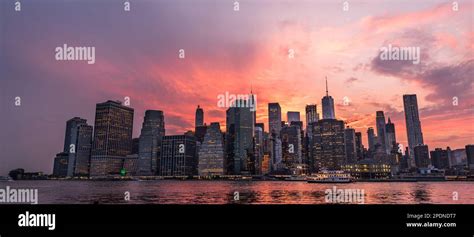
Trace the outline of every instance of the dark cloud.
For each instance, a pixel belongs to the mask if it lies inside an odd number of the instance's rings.
[[[346,83],[351,84],[354,82],[358,81],[358,79],[354,77],[349,77],[351,78],[346,79],[345,83],[346,81]]]

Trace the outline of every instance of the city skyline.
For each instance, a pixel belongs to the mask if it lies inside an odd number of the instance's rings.
[[[473,143],[474,129],[472,78],[474,63],[472,53],[474,35],[469,14],[474,9],[471,1],[460,1],[461,7],[457,13],[442,1],[422,2],[418,4],[394,3],[389,6],[373,1],[372,6],[356,7],[346,13],[328,4],[312,8],[310,3],[294,3],[292,11],[287,11],[285,2],[274,1],[271,7],[264,3],[241,2],[241,12],[232,12],[232,6],[223,2],[215,5],[216,16],[204,16],[200,13],[209,12],[210,0],[201,5],[171,4],[166,8],[158,3],[135,2],[129,15],[108,11],[108,6],[85,1],[80,11],[59,5],[63,12],[49,7],[53,1],[44,1],[41,8],[35,7],[35,2],[25,1],[34,14],[23,14],[24,20],[18,22],[16,12],[5,11],[4,32],[8,35],[3,43],[5,50],[0,59],[6,76],[0,80],[2,120],[0,174],[5,174],[10,169],[21,167],[31,170],[51,170],[51,161],[62,148],[65,121],[78,116],[92,123],[94,116],[93,106],[100,101],[130,99],[130,106],[136,110],[133,126],[133,138],[138,138],[146,109],[164,111],[167,134],[180,134],[195,127],[194,112],[198,104],[205,110],[205,123],[219,122],[223,131],[226,108],[217,107],[217,96],[224,93],[248,94],[251,89],[258,97],[257,122],[264,122],[266,132],[268,128],[267,103],[279,102],[283,116],[288,111],[297,111],[304,117],[305,104],[316,104],[318,114],[323,117],[321,99],[325,94],[325,79],[327,75],[330,94],[334,100],[336,118],[345,121],[358,132],[362,133],[362,143],[367,147],[367,127],[375,127],[375,111],[384,111],[395,125],[397,142],[408,146],[403,108],[402,94],[417,94],[424,141],[430,149],[450,147],[454,149]],[[378,60],[379,48],[390,44],[396,44],[421,47],[421,68],[403,63],[389,63]],[[54,61],[54,48],[65,43],[72,45],[91,45],[97,48],[96,64]],[[124,28],[101,32],[110,21],[118,22]],[[177,56],[180,48],[186,49],[186,58],[181,61]],[[222,22],[213,29],[203,28],[210,22]],[[49,14],[51,18],[34,19],[35,14]],[[45,36],[41,29],[50,25],[50,36]],[[18,95],[22,100],[21,106],[14,106],[14,99]],[[295,49],[295,58],[288,59],[288,49]],[[89,18],[83,19],[84,11],[91,13]],[[453,105],[453,97],[459,98],[458,105]],[[176,24],[172,27],[166,24],[170,19]],[[348,97],[349,105],[344,105],[343,97]],[[144,17],[150,21],[133,20]],[[320,19],[334,19],[330,23]],[[179,18],[172,14],[180,11]],[[0,7],[7,7],[3,1]]]
[[[325,156],[319,155],[314,156],[316,157],[310,157],[310,159],[316,159],[317,162],[323,158],[319,156],[326,157],[326,162],[336,162],[335,164],[341,163],[345,162],[354,163],[360,159],[356,157],[357,147],[357,139],[355,138],[356,134],[355,129],[351,127],[347,126],[345,121],[334,119],[336,118],[325,118],[327,119],[322,118],[313,122],[310,126],[312,130],[311,132],[307,131],[308,130],[303,131],[303,123],[298,120],[300,124],[295,127],[292,121],[291,125],[285,121],[279,118],[281,123],[280,130],[281,128],[281,136],[279,135],[275,136],[275,139],[279,139],[281,144],[281,140],[289,129],[296,129],[295,137],[299,137],[303,134],[310,134],[314,132],[313,127],[318,130],[322,129],[328,125],[331,127],[335,126],[338,127],[335,131],[336,131],[337,135],[336,135],[339,142],[342,142],[341,144],[337,143],[342,146],[336,149],[337,152],[333,154],[331,150]],[[231,127],[226,125],[222,128],[218,122],[212,122],[208,125],[204,124],[199,126],[207,128],[208,131],[201,135],[205,137],[209,136],[209,132],[213,133],[219,132],[219,135],[221,132],[221,140],[225,134],[226,140],[231,141],[231,143],[235,143],[234,145],[239,146],[238,144],[241,142],[246,145],[247,141],[228,140],[234,136],[240,137],[239,133],[234,130],[240,126],[244,126],[244,129],[247,129],[247,123],[252,123],[253,119],[252,113],[250,112],[250,108],[245,107],[243,108],[239,108],[239,103],[233,103],[233,105],[227,109],[228,116],[231,114],[231,117],[227,117],[227,120],[231,119]],[[60,157],[65,153],[68,160],[67,168],[66,172],[68,176],[84,175],[84,173],[77,173],[77,175],[75,171],[78,167],[74,167],[78,164],[71,165],[71,160],[74,159],[75,155],[70,153],[71,147],[67,144],[78,144],[74,137],[78,135],[70,135],[72,130],[79,134],[78,131],[85,126],[89,129],[86,130],[91,134],[88,136],[90,141],[89,146],[89,152],[91,151],[90,146],[95,143],[97,143],[96,139],[91,139],[92,131],[96,134],[97,132],[93,126],[87,125],[87,120],[83,119],[79,117],[75,117],[66,121],[66,132],[64,138],[64,151],[57,154],[56,159]],[[149,136],[148,132],[142,132],[148,129],[159,129],[162,131],[156,131],[153,136],[156,136],[156,139],[160,140],[165,137],[168,139],[174,137],[183,137],[190,136],[197,141],[199,140],[199,136],[196,134],[196,130],[188,130],[181,133],[173,134],[165,134],[164,116],[165,111],[151,110],[146,110],[146,115],[143,119],[143,125],[141,128],[142,133],[139,138],[134,138],[135,139],[140,139],[144,134]],[[421,148],[416,150],[410,152],[412,152],[409,157],[408,163],[409,163],[408,167],[427,167],[432,163],[436,169],[440,166],[439,163],[438,151],[441,152],[446,152],[446,150],[443,150],[444,147],[431,148],[431,152],[428,144],[421,142],[413,148]],[[385,144],[390,144],[383,140],[390,138],[391,142],[396,142],[396,136],[394,133],[395,124],[391,122],[389,117],[387,121],[383,117],[383,111],[376,111],[377,117],[376,115],[375,125],[384,128],[383,132],[382,130],[378,131],[377,135],[382,132],[384,138],[382,139],[380,136],[375,136],[374,143],[378,143],[378,145],[382,148],[382,152],[387,154],[387,155],[391,153],[392,147],[388,151],[386,147],[385,149]],[[286,157],[272,158],[275,159],[280,159],[279,162],[285,163],[290,158],[284,158],[290,156],[293,161],[291,162],[294,164],[301,164],[304,159],[301,152],[305,149],[302,146],[303,139],[299,140],[294,140],[290,143],[288,143],[288,135],[285,139],[287,144],[277,149],[282,149],[283,155]],[[118,121],[122,121],[121,117],[128,119],[125,120],[133,120],[134,114],[134,109],[123,105],[121,101],[115,101],[109,100],[102,103],[96,103],[97,109],[96,114],[100,115],[99,117],[95,117],[99,119],[99,124],[101,124],[101,121],[105,118],[103,114],[106,111],[102,108],[112,106],[112,108],[119,108],[123,111],[131,111],[131,118],[130,118],[124,114],[114,118],[112,116],[110,119]],[[222,169],[221,174],[230,173],[240,173],[245,168],[239,167],[235,169],[240,171],[234,171],[234,165],[229,167],[223,165],[226,163],[222,160],[227,160],[233,162],[231,163],[238,162],[242,162],[242,160],[247,158],[236,158],[240,156],[239,154],[235,157],[231,157],[235,154],[231,153],[231,154],[222,153],[222,158],[221,162],[223,162],[221,169]],[[411,94],[409,95],[403,95],[403,98],[412,98],[412,101],[408,103],[414,103],[415,109],[411,108],[406,112],[404,111],[407,117],[413,116],[411,114],[415,112],[417,114],[418,112],[417,105],[416,94]],[[142,171],[142,166],[139,162],[136,167],[138,174],[143,175],[153,175],[157,173],[156,169],[160,167],[154,168],[149,167],[143,170],[156,170],[151,173]],[[204,108],[198,106],[196,110],[196,114],[195,117],[197,123],[202,124],[203,117],[205,116]],[[274,115],[278,115],[285,114],[280,109],[278,102],[268,103],[269,109],[274,106],[276,110]],[[300,146],[297,150],[300,153],[292,154],[294,153],[288,154],[287,152],[288,148],[288,144],[292,144],[296,146]],[[132,158],[129,162],[134,162],[133,157],[127,156],[128,157],[123,156],[120,160],[121,165],[111,163],[113,167],[117,167],[124,165],[125,160]],[[156,142],[152,143],[147,143],[146,147],[158,147],[158,152],[161,148],[161,142],[157,143]],[[418,152],[423,152],[423,157],[424,161],[420,161],[415,159],[415,153],[422,154]],[[201,150],[200,152],[198,148],[193,156],[196,161],[202,159],[198,157],[198,153],[201,154]],[[155,118],[154,124],[150,127],[150,117],[152,113]],[[136,154],[139,161],[142,159],[141,149],[150,149],[148,148],[140,148],[140,152]],[[320,146],[324,146],[325,142],[322,140],[314,143],[314,145]],[[220,149],[225,152],[227,144],[222,143],[222,147]],[[456,148],[450,147],[448,143],[445,147],[447,147],[449,151],[452,150],[456,150]],[[258,124],[253,124],[253,127],[265,126],[265,123],[257,123],[261,125],[255,126]],[[364,148],[369,150],[369,152],[375,152],[374,148],[366,147]],[[220,156],[219,155],[212,153],[207,152],[215,158]],[[129,136],[122,138],[126,140],[133,138],[132,136],[128,135]],[[374,139],[367,136],[366,139],[368,145],[370,143],[369,139]],[[239,123],[235,123],[240,120],[245,122],[243,124],[235,125]],[[160,163],[159,156],[154,161],[156,164],[158,158],[158,167]],[[310,166],[314,165],[315,167],[319,167],[319,165],[313,164],[312,165],[310,160],[309,163]],[[252,99],[253,94],[249,94],[249,100],[253,100]],[[442,162],[447,162],[449,167],[451,161],[446,160]],[[328,93],[322,99],[323,102],[328,96]],[[238,119],[237,117],[234,118],[232,117],[237,115],[243,117]],[[403,150],[405,148],[409,149],[409,145],[403,146]],[[337,167],[333,165],[323,166],[324,167]],[[424,165],[420,166],[419,162],[425,162]],[[130,150],[127,155],[133,155],[133,154]],[[293,111],[289,111],[289,113],[297,113],[299,112]],[[472,146],[472,144],[466,144],[465,147]],[[147,161],[152,163],[153,157]],[[367,130],[368,134],[370,130],[374,128],[371,127]],[[406,155],[406,150],[405,153],[400,151],[400,154]],[[418,123],[418,129],[423,130]],[[407,130],[407,133],[412,133],[412,130]],[[196,175],[198,172],[198,168],[196,164]],[[385,128],[389,128],[388,133],[387,134]],[[415,119],[421,119],[417,115]],[[56,161],[54,161],[54,167],[56,167]],[[103,130],[103,127],[99,129],[99,135],[101,129]],[[361,134],[361,132],[356,132],[360,134],[357,136],[361,136]],[[236,114],[235,110],[236,111],[242,110]],[[92,170],[93,163],[90,163]],[[108,109],[106,113],[111,113]],[[208,130],[213,127],[213,131]],[[400,146],[399,148],[394,150],[401,150]],[[79,165],[84,166],[84,162]],[[255,135],[248,134],[248,136],[253,136]],[[367,152],[362,150],[360,151],[364,153]],[[146,158],[146,153],[150,153],[145,151],[145,156]],[[372,159],[377,159],[379,158],[373,157]],[[132,128],[130,128],[124,128],[128,130]],[[229,131],[233,131],[230,135]],[[265,131],[266,134],[270,131]],[[310,141],[310,145],[313,146],[313,145]],[[82,146],[87,145],[87,144],[82,144]],[[194,128],[196,129],[199,127],[197,126]],[[328,161],[333,159],[335,161]],[[200,142],[204,145],[203,141]],[[246,104],[243,101],[242,104]],[[246,110],[248,112],[242,112]],[[98,121],[95,121],[96,125]],[[283,125],[284,121],[286,125]],[[213,139],[216,139],[215,135]],[[360,139],[359,142],[363,142]],[[364,147],[363,143],[361,147]],[[130,145],[130,149],[133,147]],[[354,146],[351,149],[350,146]],[[275,149],[273,146],[271,149]],[[92,160],[92,154],[91,156],[91,162]],[[122,113],[124,112],[116,111]],[[301,133],[299,132],[301,128]],[[363,141],[364,136],[362,136]],[[321,150],[320,148],[316,150]],[[435,155],[433,158],[433,153]],[[448,155],[446,155],[447,160]],[[212,161],[209,160],[205,162]],[[400,160],[396,162],[401,162]],[[199,171],[200,175],[202,173]],[[101,112],[102,109],[104,112]],[[346,143],[345,146],[343,143]],[[241,148],[235,151],[242,149]],[[424,149],[423,151],[419,150]],[[326,129],[330,127],[324,128]],[[191,134],[188,132],[192,132]],[[436,161],[434,157],[436,157]],[[118,168],[115,170],[119,170]],[[295,163],[293,162],[298,161]],[[183,175],[184,173],[180,174]],[[272,164],[272,162],[269,163]],[[319,135],[324,133],[324,132]]]

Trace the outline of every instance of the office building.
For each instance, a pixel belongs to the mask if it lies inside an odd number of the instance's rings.
[[[159,170],[160,158],[160,151],[162,139],[165,135],[165,131],[164,112],[157,110],[146,110],[144,120],[143,122],[141,132],[139,139],[139,147],[138,174],[143,175],[158,175]]]
[[[431,162],[429,156],[428,146],[426,145],[419,145],[414,147],[414,152],[415,164],[417,168],[429,168],[427,167],[431,165]]]
[[[226,155],[227,153],[226,162],[226,170],[228,174],[244,174],[250,172],[254,168],[250,166],[250,156],[253,155],[253,142],[255,127],[254,111],[251,111],[250,106],[243,106],[239,107],[232,107],[227,110],[226,115]],[[249,101],[237,101],[240,105],[245,105],[249,103]]]
[[[345,155],[346,153],[345,162],[346,164],[351,163],[351,164],[355,163],[357,159],[357,155],[356,138],[355,130],[352,128],[347,127],[344,131],[345,147]]]
[[[123,105],[119,102],[113,101],[108,101],[103,103],[98,103],[96,106],[94,133],[93,146],[92,145],[91,159],[90,176],[99,176],[118,175],[123,166],[123,160],[127,155],[131,154],[132,146],[133,116],[134,109]]]
[[[198,155],[199,162],[198,163],[198,172],[200,176],[205,176],[224,175],[224,146],[223,135],[220,129],[220,124],[217,122],[211,123],[207,130],[202,143],[199,150]]]
[[[291,122],[299,122],[300,120],[300,112],[292,111],[288,111],[287,114],[287,120],[288,124],[291,124]]]
[[[451,152],[450,148],[449,147],[445,150],[436,147],[434,151],[430,151],[431,161],[432,165],[436,168],[441,169],[447,169],[450,167],[449,163]]]
[[[196,139],[191,133],[187,133],[183,135],[176,135],[164,136],[162,140],[161,150],[160,155],[160,175],[165,176],[190,176],[198,174],[198,160],[196,146]]]
[[[424,144],[421,123],[419,116],[418,109],[417,98],[415,94],[409,95],[403,95],[404,110],[405,116],[407,136],[408,140],[409,152],[410,161],[407,163],[412,167],[415,156],[414,158],[414,149],[416,145]]]
[[[204,113],[202,108],[198,105],[197,110],[196,108],[195,119],[195,127],[202,126],[204,125]]]
[[[388,155],[390,152],[390,150],[387,150],[387,146],[388,147],[386,143],[387,139],[386,138],[386,125],[385,121],[384,112],[382,111],[376,111],[376,121],[377,135],[378,141],[377,139],[378,145],[379,143],[381,147]]]
[[[345,153],[345,145],[344,122],[339,120],[331,119],[323,119],[313,124],[312,129],[313,137],[311,146],[312,152],[311,151],[310,168],[312,172],[315,172],[323,169],[334,170],[339,170],[346,158]]]

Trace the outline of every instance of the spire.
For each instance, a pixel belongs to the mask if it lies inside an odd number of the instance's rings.
[[[328,96],[328,89],[327,76],[326,77],[326,96]]]
[[[388,124],[392,123],[391,122],[390,117],[388,117]]]

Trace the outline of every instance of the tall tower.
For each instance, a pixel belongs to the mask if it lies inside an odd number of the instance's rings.
[[[310,105],[306,105],[305,109],[306,113],[306,126],[310,125],[310,124],[319,120],[319,115],[317,112],[317,105],[315,104],[308,104]]]
[[[270,164],[271,162],[270,169],[275,170],[282,160],[282,146],[280,134],[282,126],[281,119],[281,108],[279,103],[269,103],[268,105],[269,131],[271,143],[271,155]]]
[[[279,136],[281,129],[281,108],[279,104],[280,103],[269,103],[268,106],[268,110],[269,114],[268,119],[269,117],[269,130],[270,134],[276,134],[276,136]]]
[[[334,102],[333,98],[328,94],[328,89],[327,76],[326,79],[326,97],[325,95],[322,99],[322,105],[323,119],[335,119],[335,115]]]
[[[226,111],[226,149],[227,153],[226,166],[227,172],[233,174],[241,174],[249,171],[249,156],[253,150],[254,126],[254,114],[251,108],[246,105],[250,104],[249,100],[237,100],[236,103],[244,106],[236,107],[238,106],[233,106]]]
[[[344,131],[345,154],[346,155],[345,159],[345,163],[347,163],[352,164],[356,162],[357,153],[356,136],[355,131],[353,128],[347,127]]]
[[[386,139],[387,149],[390,153],[394,148],[394,146],[397,146],[396,141],[395,126],[391,121],[389,116],[387,124],[385,125],[386,135]]]
[[[387,149],[386,138],[385,121],[384,112],[382,111],[377,111],[376,114],[376,125],[378,142],[386,153],[388,154]]]
[[[64,153],[67,153],[67,171],[66,176],[87,176],[89,173],[89,164],[92,142],[92,134],[93,128],[87,124],[86,119],[75,117],[67,121],[66,126],[65,138],[64,145]]]
[[[374,151],[375,147],[375,143],[376,143],[375,139],[375,135],[374,130],[372,127],[369,127],[367,131],[368,142],[369,150]]]
[[[410,167],[415,164],[415,160],[414,149],[417,145],[423,144],[423,137],[419,115],[418,110],[417,99],[416,94],[408,94],[403,96],[404,107],[406,126],[408,140],[409,154],[410,160],[408,163]]]
[[[139,139],[139,156],[138,173],[141,175],[154,175],[158,174],[159,168],[160,149],[163,136],[165,136],[165,130],[164,115],[162,111],[156,110],[146,110],[145,115]]]
[[[204,113],[202,108],[198,105],[197,110],[196,108],[195,119],[195,127],[203,126],[204,124]]]

